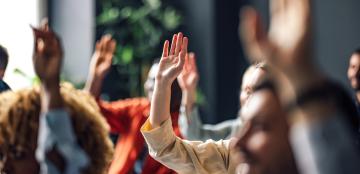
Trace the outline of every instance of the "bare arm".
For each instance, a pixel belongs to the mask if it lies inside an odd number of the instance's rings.
[[[156,76],[154,91],[151,103],[150,117],[150,121],[151,125],[155,128],[160,126],[163,122],[170,118],[170,107],[171,89],[171,85],[178,75],[182,72],[185,61],[185,57],[187,53],[188,41],[188,37],[183,37],[183,33],[178,33],[180,34],[174,35],[171,46],[169,51],[169,41],[165,41],[162,57],[159,64],[159,69]]]
[[[101,38],[101,40],[97,42],[95,47],[95,51],[92,57],[90,64],[89,72],[87,81],[84,89],[88,91],[97,99],[100,95],[103,81],[106,75],[110,69],[112,62],[113,55],[115,51],[116,46],[116,42],[112,38],[110,35],[106,35]]]

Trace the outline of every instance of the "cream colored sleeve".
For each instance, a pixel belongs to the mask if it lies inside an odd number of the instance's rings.
[[[181,174],[216,174],[233,173],[233,167],[230,163],[230,154],[229,145],[232,140],[222,140],[218,141],[208,140],[206,142],[196,141],[191,141],[183,140],[176,136],[173,131],[171,120],[169,119],[157,128],[153,129],[148,119],[141,129],[141,131],[148,145],[150,155],[155,159],[166,166]]]

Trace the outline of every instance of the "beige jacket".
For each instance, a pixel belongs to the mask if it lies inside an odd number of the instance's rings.
[[[235,173],[235,165],[230,163],[230,153],[229,146],[232,140],[222,140],[218,141],[208,140],[206,142],[196,141],[190,141],[184,140],[176,136],[175,135],[172,128],[171,120],[169,119],[158,128],[152,129],[150,122],[147,120],[141,129],[141,131],[148,145],[150,155],[155,159],[166,166],[181,174],[192,174],[196,173],[201,174],[224,174],[228,173],[231,174]]]

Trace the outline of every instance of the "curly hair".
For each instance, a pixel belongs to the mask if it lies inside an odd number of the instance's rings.
[[[101,174],[106,173],[113,156],[113,145],[108,136],[109,127],[100,112],[96,102],[87,92],[74,89],[74,88],[69,85],[65,84],[61,86],[61,93],[66,108],[69,112],[78,143],[84,150],[90,158],[90,165],[81,173],[94,174]],[[0,143],[6,151],[10,151],[13,148],[33,153],[34,156],[36,152],[32,152],[32,147],[36,147],[41,106],[39,87],[30,89],[25,89],[14,92],[7,92],[0,94]]]

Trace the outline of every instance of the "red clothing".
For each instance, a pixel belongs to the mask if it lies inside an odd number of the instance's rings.
[[[115,148],[114,158],[109,170],[109,174],[128,174],[132,173],[136,161],[143,150],[145,145],[145,141],[140,131],[141,126],[144,124],[148,117],[150,112],[150,103],[148,99],[144,98],[134,98],[108,103],[110,102],[99,101],[98,104],[102,113],[105,117],[111,128],[112,133],[120,134],[120,137],[117,142]],[[177,172],[172,171],[156,161],[148,155],[145,159],[143,166],[142,173],[145,174],[174,174]],[[181,137],[178,125],[179,112],[171,114],[172,118],[174,131],[176,135]]]

